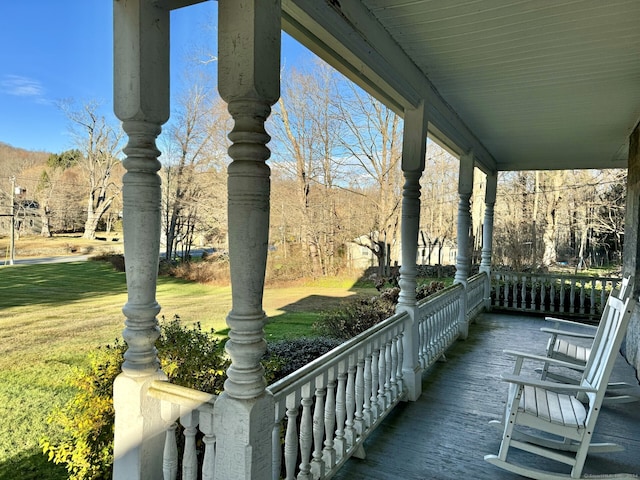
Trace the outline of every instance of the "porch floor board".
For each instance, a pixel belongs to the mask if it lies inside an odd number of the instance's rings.
[[[423,392],[418,401],[400,404],[365,442],[366,460],[350,459],[334,478],[341,480],[360,480],[421,479],[428,480],[469,479],[518,479],[523,477],[500,469],[484,461],[484,454],[498,454],[502,431],[488,424],[490,420],[501,418],[505,404],[508,385],[500,380],[501,373],[512,373],[513,359],[501,353],[505,348],[543,354],[547,335],[539,331],[545,322],[542,317],[484,313],[470,327],[468,340],[457,342],[446,352],[446,362],[438,362],[423,377]],[[640,402],[605,406],[599,416],[594,441],[612,441],[626,447],[624,452],[589,455],[583,472],[584,476],[617,473],[640,473]],[[566,466],[513,449],[509,458],[519,463],[553,471],[567,473]],[[637,384],[633,370],[620,355],[610,380]],[[640,394],[640,386],[634,393]]]

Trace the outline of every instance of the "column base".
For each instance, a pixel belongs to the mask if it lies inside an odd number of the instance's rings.
[[[422,369],[419,364],[415,368],[408,370],[403,370],[403,378],[404,388],[407,395],[406,401],[417,401],[420,396],[422,392]]]
[[[116,378],[113,388],[113,398],[115,413],[114,455],[113,478],[120,480],[150,480],[162,478],[162,458],[165,439],[165,432],[168,425],[161,419],[160,401],[146,395],[146,391],[153,380],[166,380],[166,375],[162,371],[158,371],[154,374],[141,377],[132,377],[122,373]]]
[[[233,398],[224,393],[219,396],[214,406],[214,429],[216,436],[216,460],[215,479],[234,480],[272,480],[272,435],[275,418],[273,397],[268,391],[258,397],[250,400],[241,400]]]

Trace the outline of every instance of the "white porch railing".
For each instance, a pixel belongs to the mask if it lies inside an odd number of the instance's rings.
[[[484,273],[479,273],[469,278],[467,285],[466,294],[467,298],[466,305],[466,318],[469,323],[472,319],[482,311],[485,306],[485,302],[489,295],[490,291],[490,281],[488,275]]]
[[[402,338],[408,316],[405,312],[395,315],[357,336],[285,378],[268,387],[275,399],[275,425],[273,435],[273,479],[284,478],[288,480],[328,478],[350,457],[362,453],[362,444],[368,435],[400,400],[403,394],[402,369],[403,350]],[[281,440],[284,431],[284,449]]]
[[[272,479],[329,479],[351,456],[362,457],[364,441],[396,405],[406,397],[403,381],[403,336],[410,335],[411,315],[402,311],[343,344],[285,378],[267,387],[274,399]],[[176,480],[180,468],[184,480],[214,479],[216,439],[213,429],[213,413],[216,396],[161,381],[154,381],[148,391],[148,395],[161,401],[161,418],[167,426],[163,459],[163,480]],[[462,284],[453,285],[419,302],[417,310],[418,334],[418,361],[422,369],[426,369],[436,361],[459,336],[461,317],[469,321],[481,310],[488,295],[488,277],[482,273],[470,278],[466,290]],[[177,433],[181,426],[184,430],[182,441]]]
[[[508,272],[492,272],[492,307],[501,310],[519,311],[596,318],[600,316],[602,309],[611,290],[619,286],[621,279],[610,277],[591,277],[555,274],[539,274]]]
[[[213,480],[215,472],[215,446],[216,440],[213,431],[213,408],[217,396],[162,381],[154,381],[148,391],[148,395],[161,401],[161,411],[162,419],[169,425],[166,432],[163,456],[163,480],[175,480],[178,475],[178,469],[181,464],[181,480]],[[183,457],[179,458],[177,432],[179,426],[183,426],[183,445],[181,450]]]
[[[449,346],[455,341],[459,334],[459,322],[465,289],[462,284],[456,284],[438,292],[419,302],[418,306],[419,336],[419,360],[422,368],[426,369],[442,356]]]

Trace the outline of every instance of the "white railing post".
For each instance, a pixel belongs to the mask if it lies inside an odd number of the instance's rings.
[[[399,312],[404,311],[408,313],[403,338],[403,367],[402,378],[404,387],[407,392],[407,399],[414,402],[420,396],[422,389],[422,370],[419,359],[419,323],[416,296],[417,258],[420,209],[420,178],[424,169],[426,150],[427,126],[426,106],[423,101],[418,108],[405,110],[402,161],[402,168],[405,179],[402,202],[402,219],[401,228],[402,250],[402,261],[399,284],[401,290],[397,310]]]
[[[218,41],[219,53],[218,86],[221,97],[226,101],[235,125],[228,136],[232,143],[228,150],[232,161],[228,168],[228,226],[232,295],[232,308],[227,318],[230,336],[225,348],[231,359],[224,390],[214,406],[214,429],[216,433],[216,459],[215,478],[227,480],[266,480],[272,477],[272,439],[275,404],[272,394],[267,391],[261,359],[266,349],[263,329],[267,319],[262,307],[269,229],[270,170],[266,163],[271,153],[266,145],[271,140],[264,127],[272,106],[279,99],[280,82],[281,5],[279,0],[219,0],[218,5]],[[294,415],[288,409],[287,416]]]
[[[471,219],[470,200],[473,188],[474,162],[473,152],[461,156],[460,160],[459,181],[458,189],[459,195],[457,226],[457,238],[458,250],[456,264],[456,270],[454,283],[461,283],[466,291],[470,268],[470,239]],[[462,295],[461,302],[462,301],[459,322],[459,328],[460,338],[465,339],[468,335],[468,324],[466,320],[466,295]]]
[[[114,383],[115,428],[113,478],[120,480],[162,479],[162,456],[165,440],[164,432],[168,426],[162,419],[160,401],[145,395],[151,381],[165,378],[159,367],[155,343],[160,334],[156,317],[161,308],[156,300],[156,282],[159,258],[161,195],[160,179],[157,173],[160,168],[155,140],[169,116],[169,10],[166,2],[158,4],[142,0],[113,2],[114,24],[114,110],[128,136],[123,165],[127,172],[123,179],[123,216],[128,300],[122,311],[126,317],[123,335],[127,345],[123,370]]]

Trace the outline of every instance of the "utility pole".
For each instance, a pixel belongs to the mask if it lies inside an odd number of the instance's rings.
[[[9,264],[14,266],[15,250],[15,205],[14,201],[15,197],[15,176],[11,176],[11,188],[10,201],[11,215],[10,238],[10,259]]]

